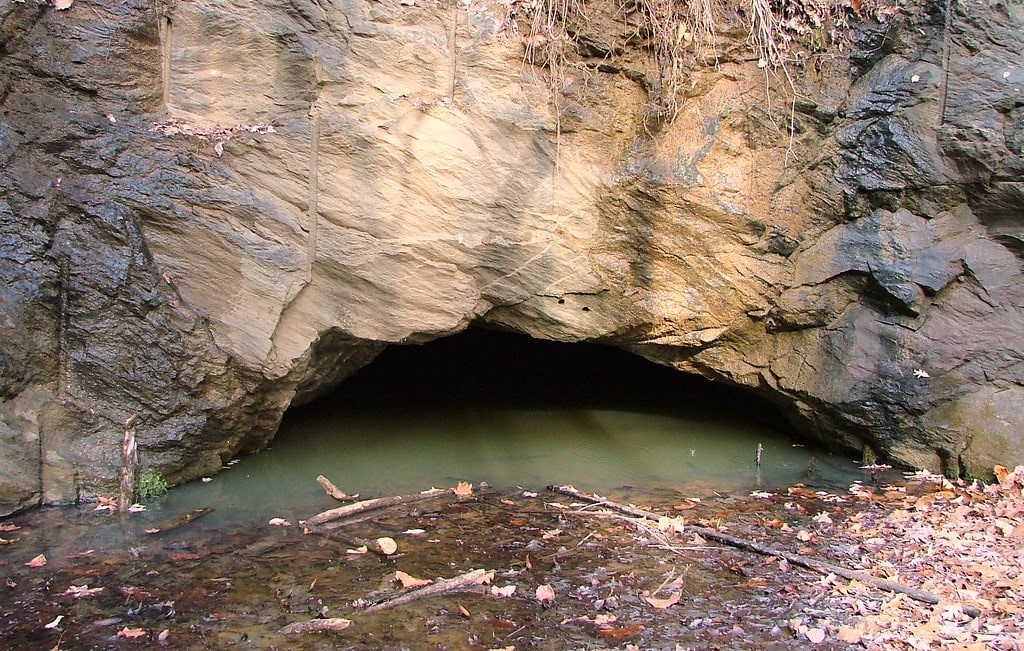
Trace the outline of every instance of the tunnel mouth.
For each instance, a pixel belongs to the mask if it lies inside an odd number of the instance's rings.
[[[695,482],[712,491],[819,480],[802,471],[833,455],[803,449],[775,406],[751,392],[656,364],[628,351],[601,344],[553,342],[481,327],[471,327],[461,333],[420,345],[391,346],[329,394],[287,413],[268,453],[288,464],[305,466],[307,475],[325,474],[349,491],[400,492],[418,487],[412,477],[427,485],[452,485],[459,480],[484,481],[500,487],[570,483],[598,490],[620,485],[677,486]],[[850,460],[836,459],[843,472],[835,484],[849,483]],[[758,447],[765,449],[765,466],[754,463]]]
[[[748,390],[718,382],[661,365],[614,346],[589,342],[569,343],[538,339],[514,332],[473,325],[462,332],[420,345],[392,345],[326,396],[288,411],[282,430],[295,418],[316,414],[446,410],[482,406],[501,409],[609,409],[657,413],[693,412],[721,418],[741,417],[769,427],[784,428],[785,418],[775,405]]]

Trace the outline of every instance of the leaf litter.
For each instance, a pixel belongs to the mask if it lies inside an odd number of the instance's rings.
[[[129,530],[88,509],[37,510],[0,523],[4,531],[19,530],[20,543],[4,548],[1,628],[12,647],[47,646],[110,647],[120,639],[172,641],[183,648],[233,645],[242,640],[259,647],[320,648],[327,633],[338,645],[473,648],[711,648],[1022,649],[1024,618],[1024,468],[996,470],[1001,482],[988,486],[949,481],[924,473],[886,477],[889,483],[855,484],[844,494],[798,485],[769,495],[687,495],[685,486],[644,493],[624,488],[609,497],[667,514],[664,522],[641,521],[545,494],[539,501],[530,490],[501,493],[485,488],[422,508],[403,507],[343,527],[350,540],[377,540],[414,529],[431,533],[406,537],[401,554],[346,554],[352,543],[291,528],[258,526],[224,529],[197,523],[155,536]],[[833,575],[821,576],[784,562],[720,546],[686,530],[690,523],[892,580],[940,595],[939,604],[928,604]],[[470,582],[455,593],[441,593],[378,612],[360,611],[359,604],[385,603],[408,592],[431,588],[473,568],[487,568],[496,585]],[[94,536],[108,526],[106,545]],[[42,555],[47,565],[27,565]]]

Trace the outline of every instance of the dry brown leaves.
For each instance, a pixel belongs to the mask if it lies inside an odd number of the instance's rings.
[[[869,507],[841,521],[829,535],[829,545],[850,543],[860,550],[859,569],[937,594],[944,602],[934,606],[923,605],[902,595],[883,595],[855,582],[829,581],[833,595],[841,595],[855,616],[841,624],[837,622],[815,623],[813,627],[802,621],[791,622],[790,628],[815,642],[808,633],[818,626],[831,632],[835,640],[877,649],[1024,649],[1024,545],[1024,465],[1012,470],[996,468],[999,484],[983,487],[976,484],[954,483],[927,473],[913,473],[905,487],[887,487],[875,490],[857,485],[851,491],[856,501]],[[981,617],[971,617],[963,611],[967,606],[981,610]]]

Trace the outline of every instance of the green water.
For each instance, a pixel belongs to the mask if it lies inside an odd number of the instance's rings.
[[[505,489],[519,486],[536,492],[549,484],[572,484],[582,489],[603,492],[629,486],[638,491],[670,490],[685,496],[779,488],[801,482],[843,488],[862,476],[853,462],[796,446],[776,414],[746,395],[691,378],[623,352],[602,347],[537,342],[514,336],[472,331],[452,340],[388,351],[326,399],[289,414],[269,449],[244,459],[204,483],[198,481],[176,489],[157,509],[166,513],[208,506],[217,510],[209,521],[282,517],[298,520],[334,505],[314,480],[324,474],[344,491],[370,497],[414,492],[464,481]],[[763,447],[761,468],[754,465],[757,446]]]

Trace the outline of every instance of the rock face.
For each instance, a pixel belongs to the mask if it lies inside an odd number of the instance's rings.
[[[389,345],[426,342],[481,322],[552,340],[608,342],[680,370],[751,388],[780,404],[804,434],[836,448],[869,449],[885,460],[954,474],[987,472],[993,463],[1024,463],[1024,203],[1024,9],[1012,2],[957,2],[948,23],[940,8],[922,7],[884,29],[863,24],[848,58],[820,61],[795,75],[798,101],[778,78],[766,98],[765,75],[726,31],[717,66],[692,66],[674,121],[654,120],[650,106],[657,66],[640,51],[610,54],[631,30],[622,20],[596,21],[575,34],[581,48],[568,65],[546,70],[525,60],[519,4],[460,3],[457,10],[430,0],[89,2],[61,11],[31,1],[0,6],[0,166],[0,514],[42,502],[64,502],[108,489],[116,476],[124,421],[135,415],[142,462],[179,481],[214,471],[232,455],[266,445],[286,408],[335,386]]]

